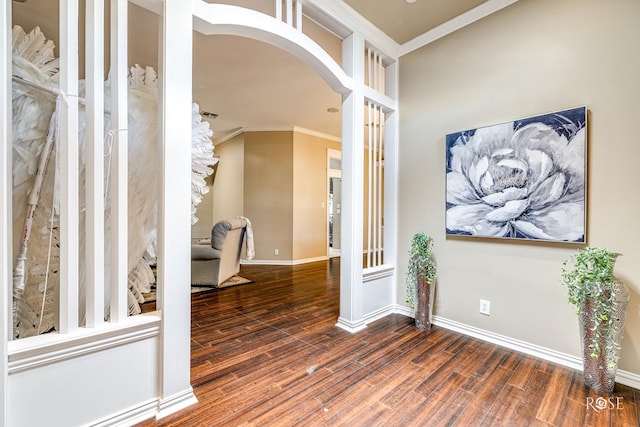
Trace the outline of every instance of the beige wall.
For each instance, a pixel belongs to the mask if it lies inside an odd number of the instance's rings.
[[[293,144],[291,132],[245,132],[244,140],[244,215],[252,221],[255,241],[256,259],[261,260],[291,260],[293,256]],[[275,249],[279,250],[279,255],[275,255]]]
[[[151,66],[157,70],[158,58],[158,34],[158,19],[156,15],[129,2],[128,9],[128,34],[136,33],[136,38],[128,41],[130,65],[137,63],[143,66]],[[55,45],[54,54],[59,57],[59,24],[59,10],[58,1],[46,0],[30,0],[24,3],[12,2],[12,19],[13,25],[21,25],[26,32],[30,32],[35,26],[39,26],[46,38],[53,41]],[[79,76],[84,79],[85,13],[85,1],[79,1]],[[107,0],[105,10],[105,47],[104,60],[105,78],[109,70],[110,58],[109,50],[110,28],[109,24],[110,14],[109,2]],[[145,28],[145,31],[135,31],[136,28]]]
[[[196,216],[198,220],[191,228],[191,234],[192,238],[208,237],[210,233],[213,223],[213,194],[211,182],[211,176],[205,181],[209,190],[208,193],[204,194],[200,203],[196,207]]]
[[[287,131],[257,131],[244,133],[215,147],[215,153],[221,158],[212,191],[213,214],[211,224],[223,219],[243,215],[251,220],[254,229],[256,260],[279,261],[294,261],[327,256],[327,191],[326,160],[328,147],[339,151],[340,143],[302,133]]]
[[[239,135],[222,144],[216,145],[214,149],[215,155],[219,157],[219,161],[212,189],[212,219],[211,226],[220,220],[233,218],[243,215],[244,211],[244,135]]]
[[[340,143],[331,141],[311,135],[293,132],[293,194],[294,200],[293,239],[293,260],[300,260],[327,256],[328,241],[327,218],[327,202],[328,188],[326,162],[328,149],[340,150]]]
[[[620,368],[640,375],[640,251],[638,247],[640,196],[637,186],[640,179],[640,142],[635,127],[640,116],[640,24],[640,2],[633,0],[602,1],[598,0],[522,0],[497,13],[402,58],[400,65],[400,99],[399,254],[400,278],[405,278],[408,246],[413,233],[423,230],[434,237],[439,274],[435,314],[489,331],[577,356],[580,352],[577,317],[559,280],[562,262],[576,251],[576,246],[555,244],[445,238],[445,134],[584,104],[590,110],[588,164],[588,243],[592,246],[603,246],[624,254],[617,263],[616,272],[631,287],[632,299],[628,310]],[[491,317],[478,314],[479,298],[491,300]],[[398,300],[404,302],[404,287],[399,285]]]

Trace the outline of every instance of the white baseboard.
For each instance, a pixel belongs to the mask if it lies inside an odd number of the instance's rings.
[[[138,406],[125,411],[121,413],[104,419],[91,425],[94,427],[110,427],[131,426],[151,418],[155,415],[157,408],[157,399],[153,399]]]
[[[396,305],[394,311],[394,313],[401,314],[411,318],[415,318],[415,314],[414,309],[411,308],[406,306],[400,305]]]
[[[366,328],[366,324],[362,321],[358,322],[351,322],[339,316],[336,326],[346,331],[351,333],[355,333],[360,331]]]
[[[198,402],[198,400],[193,392],[193,390],[190,386],[187,390],[164,399],[153,399],[133,408],[124,411],[118,414],[113,415],[90,425],[93,427],[120,427],[131,426],[154,417],[157,419],[163,418]]]
[[[373,312],[367,314],[363,316],[364,323],[367,324],[371,323],[386,316],[394,313],[394,305],[389,305]]]
[[[158,402],[157,411],[155,415],[156,419],[161,419],[178,411],[198,402],[198,401],[191,387],[181,392],[160,400]]]
[[[434,325],[458,332],[475,338],[527,354],[545,360],[564,366],[581,371],[583,368],[581,357],[574,356],[513,338],[498,334],[438,316],[432,316],[432,322]],[[636,389],[640,389],[640,375],[618,369],[616,377],[616,382],[632,387]],[[393,312],[414,318],[414,314],[413,310],[405,306],[400,305],[396,305]]]
[[[628,371],[618,370],[616,373],[616,381],[621,384],[623,384],[636,389],[640,389],[640,375],[629,372]]]
[[[327,256],[321,256],[319,257],[310,258],[295,260],[259,260],[255,259],[251,260],[241,260],[241,264],[252,265],[283,265],[290,266],[304,264],[308,263],[321,261],[325,261],[329,259]]]

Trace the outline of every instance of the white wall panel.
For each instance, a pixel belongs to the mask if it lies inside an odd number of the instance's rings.
[[[9,375],[8,416],[8,425],[15,427],[31,427],[35,426],[60,427],[76,426],[95,423],[99,420],[121,414],[125,409],[138,407],[142,404],[157,400],[158,366],[158,336],[152,338],[95,352],[49,364],[41,365],[33,369],[28,369]]]

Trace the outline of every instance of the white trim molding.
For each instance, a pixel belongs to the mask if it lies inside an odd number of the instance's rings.
[[[129,426],[139,423],[153,417],[156,413],[158,402],[156,398],[117,414],[115,414],[93,424],[91,425],[94,427]]]
[[[321,256],[317,257],[303,259],[293,260],[261,260],[257,259],[249,260],[241,260],[240,264],[251,265],[278,265],[291,266],[321,261],[325,261],[329,259],[327,256]]]
[[[395,61],[398,58],[399,44],[352,8],[345,2],[341,0],[305,0],[305,14],[316,22],[325,27],[343,39],[347,38],[352,31],[362,34],[368,42],[379,49],[383,54],[383,59],[386,63]],[[336,23],[340,23],[339,27]]]
[[[346,331],[351,333],[355,333],[360,331],[366,328],[366,324],[364,320],[357,322],[351,322],[343,317],[339,317],[336,326]]]
[[[433,324],[453,331],[514,350],[574,369],[582,370],[582,365],[580,359],[574,356],[520,340],[468,325],[438,316],[433,316],[432,321]]]
[[[368,313],[363,316],[364,322],[367,325],[375,321],[394,313],[394,305],[389,305],[387,306],[372,312]]]
[[[442,317],[433,315],[432,320],[433,324],[453,331],[520,352],[535,357],[577,370],[582,371],[583,367],[582,361],[580,357],[571,355],[537,345],[471,326]],[[640,375],[618,369],[616,377],[616,382],[636,389],[640,389]],[[394,312],[414,319],[414,312],[409,308],[402,305],[396,305]]]
[[[273,126],[269,127],[242,127],[223,135],[217,139],[214,136],[214,144],[219,145],[239,135],[249,132],[293,132],[313,136],[335,142],[341,143],[342,141],[341,137],[297,126]]]
[[[403,56],[454,32],[500,10],[518,1],[519,0],[489,0],[476,7],[424,33],[401,45],[399,49],[399,56]]]
[[[108,349],[160,336],[160,317],[153,313],[128,317],[126,321],[112,324],[106,322],[102,328],[80,328],[75,334],[48,334],[9,342],[8,373],[12,374],[76,358]]]
[[[336,142],[341,143],[342,141],[341,137],[332,135],[317,131],[297,126],[293,126],[293,132],[313,136],[324,139]]]
[[[189,406],[198,402],[198,400],[195,395],[192,388],[189,387],[185,390],[165,398],[158,401],[158,410],[156,413],[156,419],[160,419],[179,411]]]
[[[384,264],[379,266],[363,269],[363,283],[364,283],[380,279],[386,277],[392,276],[395,270],[395,266],[392,264]]]

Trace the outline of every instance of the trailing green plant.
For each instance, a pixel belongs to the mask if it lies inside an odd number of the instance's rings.
[[[436,277],[437,273],[436,266],[433,257],[433,241],[429,236],[422,232],[418,232],[413,236],[409,253],[409,257],[406,281],[406,302],[415,308],[415,302],[417,299],[417,285],[419,276],[423,276],[428,283],[432,283]]]
[[[598,358],[601,353],[601,343],[605,342],[608,350],[618,349],[617,344],[605,338],[606,330],[613,326],[615,320],[611,314],[615,297],[613,290],[615,279],[613,272],[616,259],[618,255],[604,248],[587,247],[563,262],[562,273],[562,282],[568,289],[568,301],[577,307],[576,313],[580,314],[582,309],[587,306],[593,310],[592,316],[594,321],[594,327],[591,342],[586,344],[591,352],[591,358]],[[613,366],[618,360],[607,360],[608,365]],[[608,355],[616,352],[608,351]]]

